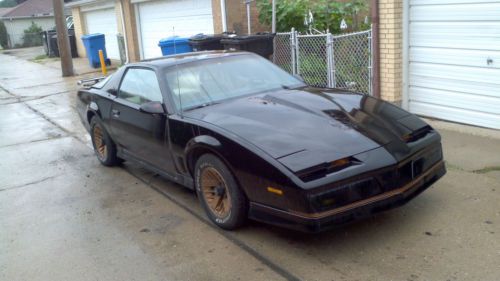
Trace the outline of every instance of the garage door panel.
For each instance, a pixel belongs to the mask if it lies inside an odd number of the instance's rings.
[[[500,115],[486,113],[474,111],[469,111],[450,107],[430,104],[416,102],[410,103],[410,111],[417,114],[425,116],[439,118],[445,120],[451,120],[456,122],[475,125],[489,128],[500,129]]]
[[[481,67],[500,68],[500,52],[496,51],[487,51],[463,49],[447,49],[437,48],[415,47],[411,47],[409,54],[409,58],[410,62],[431,63],[437,64],[458,65],[474,67]],[[493,64],[488,65],[487,58],[493,59]]]
[[[441,48],[459,48],[466,49],[489,50],[496,50],[500,51],[500,21],[495,23],[485,22],[472,22],[468,23],[458,22],[439,23],[413,22],[409,26],[410,31],[409,42],[411,46]]]
[[[142,53],[144,58],[149,58],[161,56],[161,51],[157,44],[161,39],[175,35],[179,36],[188,37],[200,33],[210,34],[214,33],[211,0],[166,0],[164,1],[158,1],[139,3],[137,9],[140,20],[139,27],[141,39]]]
[[[456,4],[470,4],[489,3],[498,3],[498,1],[492,0],[410,0],[410,5],[435,5]]]
[[[500,85],[500,68],[474,68],[462,66],[446,65],[419,63],[411,63],[409,69],[411,74],[428,78],[437,78],[469,82],[473,82],[491,84],[489,83]]]
[[[115,59],[120,59],[119,49],[118,45],[117,36],[117,21],[114,9],[113,8],[109,9],[105,9],[89,11],[84,13],[87,34],[97,33],[101,33],[105,35],[105,43],[106,51],[108,58]]]
[[[497,97],[480,96],[475,94],[454,92],[418,87],[412,89],[412,102],[440,105],[441,106],[446,106],[466,110],[473,110],[475,111],[493,114],[500,114],[500,99]]]
[[[481,0],[411,0],[409,15],[409,53],[408,58],[409,110],[414,113],[458,122],[500,129],[500,0],[493,1]]]
[[[500,17],[500,3],[496,2],[497,3],[480,3],[453,5],[430,5],[412,6],[410,14],[410,20],[415,22],[416,21],[473,21],[498,20]]]
[[[410,98],[412,98],[415,90],[418,87],[435,89],[456,92],[473,94],[485,96],[489,96],[493,97],[500,98],[500,87],[498,84],[488,83],[478,83],[467,81],[458,80],[452,79],[445,79],[435,78],[424,76],[415,75],[411,74],[409,78],[410,88]]]

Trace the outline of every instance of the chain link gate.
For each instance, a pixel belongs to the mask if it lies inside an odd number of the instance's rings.
[[[372,93],[371,81],[372,73],[371,38],[371,30],[335,36],[331,34],[307,35],[301,35],[293,29],[287,33],[277,33],[274,40],[274,51],[273,62],[288,72],[295,75],[300,75],[306,83],[312,86],[324,87],[341,88],[368,94]]]

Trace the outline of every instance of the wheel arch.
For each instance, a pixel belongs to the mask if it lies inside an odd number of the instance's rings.
[[[226,160],[219,151],[222,145],[217,139],[212,136],[204,135],[194,137],[188,142],[185,149],[185,166],[192,177],[194,178],[194,169],[197,159],[202,155],[208,153],[214,154],[218,157],[230,168]]]

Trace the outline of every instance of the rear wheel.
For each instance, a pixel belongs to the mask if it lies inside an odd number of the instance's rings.
[[[204,209],[211,221],[221,228],[229,230],[235,229],[241,226],[245,223],[247,216],[247,212],[248,206],[246,197],[238,185],[234,177],[224,163],[218,158],[211,154],[205,154],[200,157],[196,163],[195,168],[195,184],[198,197]]]
[[[103,165],[108,166],[113,166],[118,164],[122,161],[116,156],[116,147],[115,145],[104,128],[101,122],[97,117],[93,117],[90,123],[90,133],[95,153],[98,159]]]

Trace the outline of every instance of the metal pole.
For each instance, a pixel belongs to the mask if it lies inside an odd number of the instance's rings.
[[[296,50],[295,48],[296,62],[297,74],[300,75],[300,49],[298,36],[298,32],[294,30],[294,35]]]
[[[220,0],[221,7],[222,25],[223,32],[227,32],[227,20],[226,5],[226,1],[224,0]]]
[[[378,8],[379,4],[379,0],[371,0],[371,6],[372,28],[372,72],[372,92],[373,96],[379,98],[381,97],[380,76],[380,49],[379,42],[380,44],[379,37],[379,10]]]
[[[272,33],[276,33],[276,0],[272,0]]]
[[[372,27],[370,27],[370,31],[368,33],[368,46],[369,50],[368,69],[369,73],[368,82],[368,93],[369,95],[373,95],[372,90],[372,81],[373,77],[372,68],[372,60],[373,56],[372,51]]]
[[[327,87],[331,88],[335,87],[333,85],[333,75],[332,75],[334,70],[332,61],[333,63],[332,44],[332,35],[329,33],[327,33],[326,40],[326,46],[327,66]]]
[[[296,57],[295,34],[295,30],[296,29],[292,28],[290,34],[290,41],[291,55],[292,73],[294,75],[298,74],[297,73],[296,61]]]
[[[62,76],[64,77],[73,76],[74,74],[71,52],[70,45],[67,28],[63,5],[63,0],[53,0],[53,8],[56,28],[57,36],[57,40],[60,57],[61,62]]]
[[[249,0],[247,0],[246,3],[247,19],[248,34],[250,35],[251,33],[251,22],[250,9],[250,5],[251,1]]]

